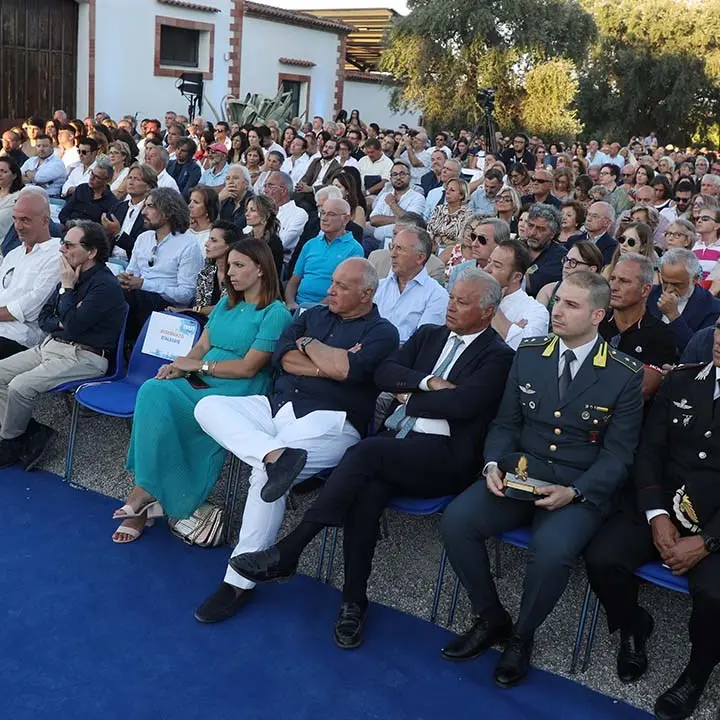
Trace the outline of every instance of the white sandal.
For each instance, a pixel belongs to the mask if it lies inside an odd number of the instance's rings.
[[[160,502],[156,500],[152,500],[136,511],[127,503],[113,513],[113,519],[125,519],[138,518],[147,513],[147,518],[163,517],[164,513]]]
[[[137,540],[143,533],[145,528],[154,526],[154,521],[152,518],[148,518],[145,523],[142,529],[138,530],[138,529],[128,525],[122,524],[115,530],[111,538],[114,543],[119,544],[126,544]],[[131,536],[132,540],[120,540],[113,537],[119,533]]]

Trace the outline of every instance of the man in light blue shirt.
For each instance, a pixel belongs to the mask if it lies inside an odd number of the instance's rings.
[[[55,156],[50,138],[44,134],[39,134],[36,139],[36,156],[28,158],[23,164],[21,169],[24,183],[35,185],[44,189],[50,197],[58,197],[61,193],[62,187],[67,176],[67,169],[61,159]]]
[[[157,188],[149,193],[142,212],[148,230],[139,235],[132,250],[132,255],[126,270],[118,275],[130,308],[126,335],[129,342],[133,342],[147,319],[153,311],[163,310],[169,306],[189,307],[195,297],[197,276],[204,263],[201,249],[196,239],[187,232],[190,222],[188,207],[180,193],[170,188]]]
[[[352,233],[346,230],[346,226],[350,219],[350,205],[342,198],[327,198],[319,211],[321,233],[316,237],[311,239],[303,246],[291,277],[286,288],[286,301],[288,309],[293,310],[302,303],[319,303],[324,300],[331,284],[334,271],[341,262],[352,257],[364,257],[363,248],[353,237]]]
[[[222,143],[215,143],[209,146],[209,152],[211,160],[211,167],[204,171],[201,176],[199,184],[217,188],[218,193],[225,184],[225,180],[229,167],[227,160],[228,151],[226,146]]]
[[[474,213],[482,213],[490,215],[495,215],[496,210],[495,205],[495,198],[503,185],[503,176],[500,170],[496,169],[490,169],[485,174],[482,187],[477,189],[471,196],[469,206]]]
[[[428,275],[425,265],[432,252],[432,240],[429,234],[421,228],[405,226],[393,236],[391,251],[391,273],[381,281],[376,292],[375,301],[381,316],[393,323],[398,330],[402,344],[421,326],[427,324],[444,324],[449,295],[442,286]]]

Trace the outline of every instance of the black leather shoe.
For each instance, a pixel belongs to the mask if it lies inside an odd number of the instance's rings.
[[[524,637],[513,633],[508,640],[504,650],[494,670],[494,680],[496,685],[502,688],[510,688],[520,683],[528,673],[530,666],[533,647],[533,638]]]
[[[363,641],[363,631],[367,609],[356,603],[350,602],[343,602],[337,619],[334,627],[333,636],[336,645],[343,649],[354,649],[360,646]]]
[[[196,620],[202,623],[215,623],[228,619],[238,612],[250,597],[252,590],[239,588],[223,582],[213,594],[195,611],[194,616]]]
[[[56,435],[56,431],[48,426],[33,421],[32,432],[28,434],[24,446],[22,456],[24,470],[29,471],[33,469],[37,466],[45,452]]]
[[[686,668],[674,685],[659,697],[655,704],[655,719],[660,720],[683,720],[691,716],[699,702],[706,684],[707,680],[699,681],[691,677]]]
[[[266,502],[270,503],[279,499],[291,488],[293,483],[305,466],[307,459],[307,451],[295,448],[286,448],[275,463],[265,463],[268,479],[261,491],[261,498]]]
[[[297,564],[283,563],[280,553],[276,546],[256,552],[241,554],[231,558],[229,564],[231,568],[244,577],[256,583],[287,582],[296,574]]]
[[[626,684],[640,679],[647,669],[647,642],[654,628],[654,621],[651,615],[643,608],[639,608],[637,620],[632,628],[621,629],[620,647],[617,657],[617,671],[619,679]]]
[[[504,641],[510,634],[512,630],[512,619],[506,614],[505,621],[498,623],[492,623],[481,617],[476,618],[471,627],[466,631],[455,638],[441,650],[441,654],[444,659],[455,661],[467,661],[476,659],[496,643]]]

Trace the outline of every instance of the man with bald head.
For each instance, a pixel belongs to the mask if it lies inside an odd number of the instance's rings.
[[[363,249],[346,227],[350,219],[350,206],[343,198],[328,198],[319,211],[320,233],[303,246],[286,289],[286,305],[293,312],[299,304],[318,303],[324,300],[332,281],[332,275],[338,265],[344,260],[351,257],[364,257]]]
[[[618,245],[612,234],[615,218],[615,214],[611,204],[604,202],[594,202],[588,210],[585,223],[585,231],[569,238],[567,245],[568,251],[577,241],[586,240],[593,242],[603,254],[603,261],[605,265],[609,264]]]
[[[41,310],[58,283],[60,268],[60,238],[51,238],[49,227],[50,221],[50,210],[47,194],[39,188],[27,188],[21,191],[13,209],[14,226],[21,244],[5,255],[0,266],[0,358],[5,358],[38,344],[45,336],[38,324],[38,318]]]
[[[551,205],[557,208],[561,208],[561,203],[551,192],[553,185],[553,175],[550,169],[540,167],[530,172],[531,181],[530,186],[532,193],[521,197],[521,205],[542,203]]]
[[[460,276],[450,294],[445,325],[424,325],[374,373],[378,388],[395,394],[398,406],[385,423],[385,430],[349,449],[298,526],[273,547],[263,551],[236,555],[229,564],[241,576],[257,582],[288,580],[295,574],[301,552],[324,527],[344,527],[345,574],[341,610],[334,629],[335,644],[342,649],[354,649],[362,643],[364,622],[368,604],[367,587],[381,514],[393,498],[400,496],[427,498],[458,494],[474,482],[482,464],[482,447],[488,428],[497,411],[514,354],[490,325],[503,293],[498,282],[482,270],[470,267]]]
[[[233,397],[214,396],[201,400],[196,407],[195,416],[201,427],[221,445],[251,466],[250,484],[239,537],[233,556],[264,549],[274,542],[283,518],[286,494],[290,487],[339,462],[346,450],[357,443],[366,432],[373,416],[377,391],[373,379],[376,367],[398,347],[398,333],[391,323],[381,318],[373,301],[378,282],[377,274],[368,261],[362,258],[350,258],[341,263],[334,271],[326,302],[297,315],[278,342],[272,361],[277,373],[269,396]],[[195,611],[197,621],[208,623],[224,620],[235,614],[247,600],[255,583],[228,567],[223,584]]]

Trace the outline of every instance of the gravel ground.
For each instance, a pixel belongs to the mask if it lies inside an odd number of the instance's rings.
[[[650,644],[650,668],[639,683],[625,685],[616,678],[614,666],[618,638],[609,638],[603,615],[598,625],[591,665],[585,673],[573,676],[576,681],[651,712],[655,698],[674,682],[687,661],[689,650],[687,631],[690,604],[687,597],[648,585],[642,589],[641,601],[655,617],[656,629]],[[439,560],[442,551],[437,517],[411,517],[388,512],[389,535],[378,543],[369,590],[370,599],[424,618],[429,618]],[[112,497],[125,498],[132,486],[132,477],[123,469],[131,425],[127,421],[93,414],[80,418],[72,481]],[[569,585],[561,601],[537,634],[533,662],[538,667],[569,677],[570,658],[586,583],[584,572],[579,568],[573,571]],[[42,469],[63,475],[70,415],[67,400],[64,396],[46,396],[38,407],[35,418],[54,427],[59,434],[41,462]],[[503,573],[498,582],[499,594],[512,614],[517,614],[522,584],[524,551],[503,545]],[[700,706],[692,718],[714,720],[720,701],[720,670],[716,670],[709,683]],[[310,494],[296,499],[294,508],[288,509],[281,535],[296,524],[301,514],[314,497]],[[467,597],[461,592],[452,630],[461,632],[471,620]],[[454,574],[448,568],[440,605],[439,622],[446,623]],[[313,542],[303,557],[300,571],[313,575],[317,566],[319,543]],[[331,581],[338,586],[342,583],[342,548],[339,539]],[[236,523],[244,503],[245,487],[241,481]],[[223,494],[227,475],[227,465],[216,491]],[[107,533],[109,542],[114,525],[98,530]],[[327,617],[329,641],[334,617]]]

